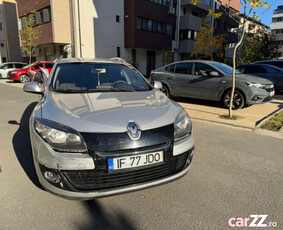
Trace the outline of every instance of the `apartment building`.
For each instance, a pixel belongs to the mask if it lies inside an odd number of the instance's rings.
[[[69,46],[72,42],[71,25],[71,21],[70,6],[71,2],[68,0],[43,0],[39,1],[27,0],[17,0],[18,11],[18,15],[21,19],[29,16],[31,11],[35,11],[35,20],[34,27],[38,30],[39,34],[39,38],[35,42],[37,47],[34,53],[33,61],[38,60],[36,61],[43,60],[52,61],[57,58],[61,55],[67,56]],[[23,60],[28,61],[27,55],[22,51]],[[25,26],[24,19],[21,26]]]
[[[19,41],[18,34],[18,28],[17,11],[16,2],[13,0],[0,0],[0,64],[10,61],[21,61],[21,57]]]
[[[164,53],[172,51],[172,42],[175,38],[176,17],[175,14],[177,1],[169,0],[124,0],[124,21],[125,47],[127,55],[126,60],[131,60],[131,63],[137,67],[144,75],[149,75],[150,71],[163,65],[164,63]]]
[[[27,17],[30,12],[35,10],[36,21],[35,25],[40,32],[40,38],[37,42],[37,48],[34,55],[34,60],[53,60],[61,55],[66,57],[101,58],[120,57],[136,66],[144,75],[148,75],[152,69],[159,67],[163,64],[162,57],[165,50],[171,52],[173,35],[176,23],[175,18],[175,10],[176,0],[85,0],[43,0],[35,2],[31,0],[18,0],[18,10],[20,18]]]
[[[215,0],[214,4],[214,8],[216,13],[222,13],[221,17],[216,19],[214,19],[214,22],[215,34],[226,34],[226,38],[228,47],[225,51],[224,62],[231,65],[232,61],[233,54],[234,48],[234,44],[238,42],[238,32],[233,30],[239,27],[239,22],[237,17],[235,17],[236,13],[239,13],[241,9],[241,2],[238,0]]]
[[[179,22],[179,33],[177,39],[176,48],[175,48],[177,55],[175,58],[178,60],[182,60],[191,59],[190,55],[194,48],[195,39],[203,21],[206,20],[212,23],[212,17],[208,16],[209,10],[213,8],[213,0],[205,0],[201,3],[197,4],[196,5],[192,4],[191,0],[181,0],[179,6],[177,18],[177,22]]]
[[[274,12],[273,11],[271,26],[271,33],[275,35],[278,42],[280,46],[278,56],[279,59],[283,59],[283,5],[279,6],[278,7]]]

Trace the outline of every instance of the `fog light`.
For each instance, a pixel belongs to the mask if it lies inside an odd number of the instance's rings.
[[[50,171],[46,171],[44,174],[44,177],[49,181],[53,183],[59,183],[61,181],[60,176],[56,173]]]

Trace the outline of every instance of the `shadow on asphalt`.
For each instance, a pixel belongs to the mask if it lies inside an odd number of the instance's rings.
[[[77,226],[77,229],[84,230],[94,229],[96,230],[115,229],[127,230],[131,230],[136,229],[129,221],[129,217],[122,213],[117,212],[113,212],[115,213],[114,215],[106,212],[98,201],[94,200],[89,200],[91,201],[84,201],[83,204],[88,211],[90,215],[90,222],[86,223],[82,223]]]
[[[37,103],[38,102],[34,102],[29,105],[28,106],[24,112],[19,123],[17,121],[13,120],[8,121],[9,124],[14,125],[19,125],[19,127],[17,131],[14,135],[12,141],[13,146],[14,150],[19,162],[27,175],[34,185],[41,189],[42,189],[41,186],[38,181],[33,164],[33,162],[30,143],[29,126],[29,119],[32,112]]]

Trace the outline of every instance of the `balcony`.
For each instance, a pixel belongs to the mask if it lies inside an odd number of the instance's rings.
[[[211,0],[203,0],[203,3],[201,3],[194,5],[192,4],[191,0],[182,0],[181,6],[182,4],[182,6],[191,4],[192,5],[196,7],[203,9],[201,10],[209,11],[210,8],[211,10]]]
[[[180,30],[189,29],[193,30],[197,30],[197,32],[202,25],[202,18],[188,14],[188,15],[181,16],[180,21]]]
[[[186,39],[188,40],[180,40],[178,52],[181,53],[191,53],[193,51],[194,45],[194,40],[190,39]]]

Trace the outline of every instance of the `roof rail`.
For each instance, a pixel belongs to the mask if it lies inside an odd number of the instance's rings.
[[[119,57],[113,57],[108,59],[113,60],[115,60],[120,61],[124,63],[125,63],[127,62],[123,59]]]

